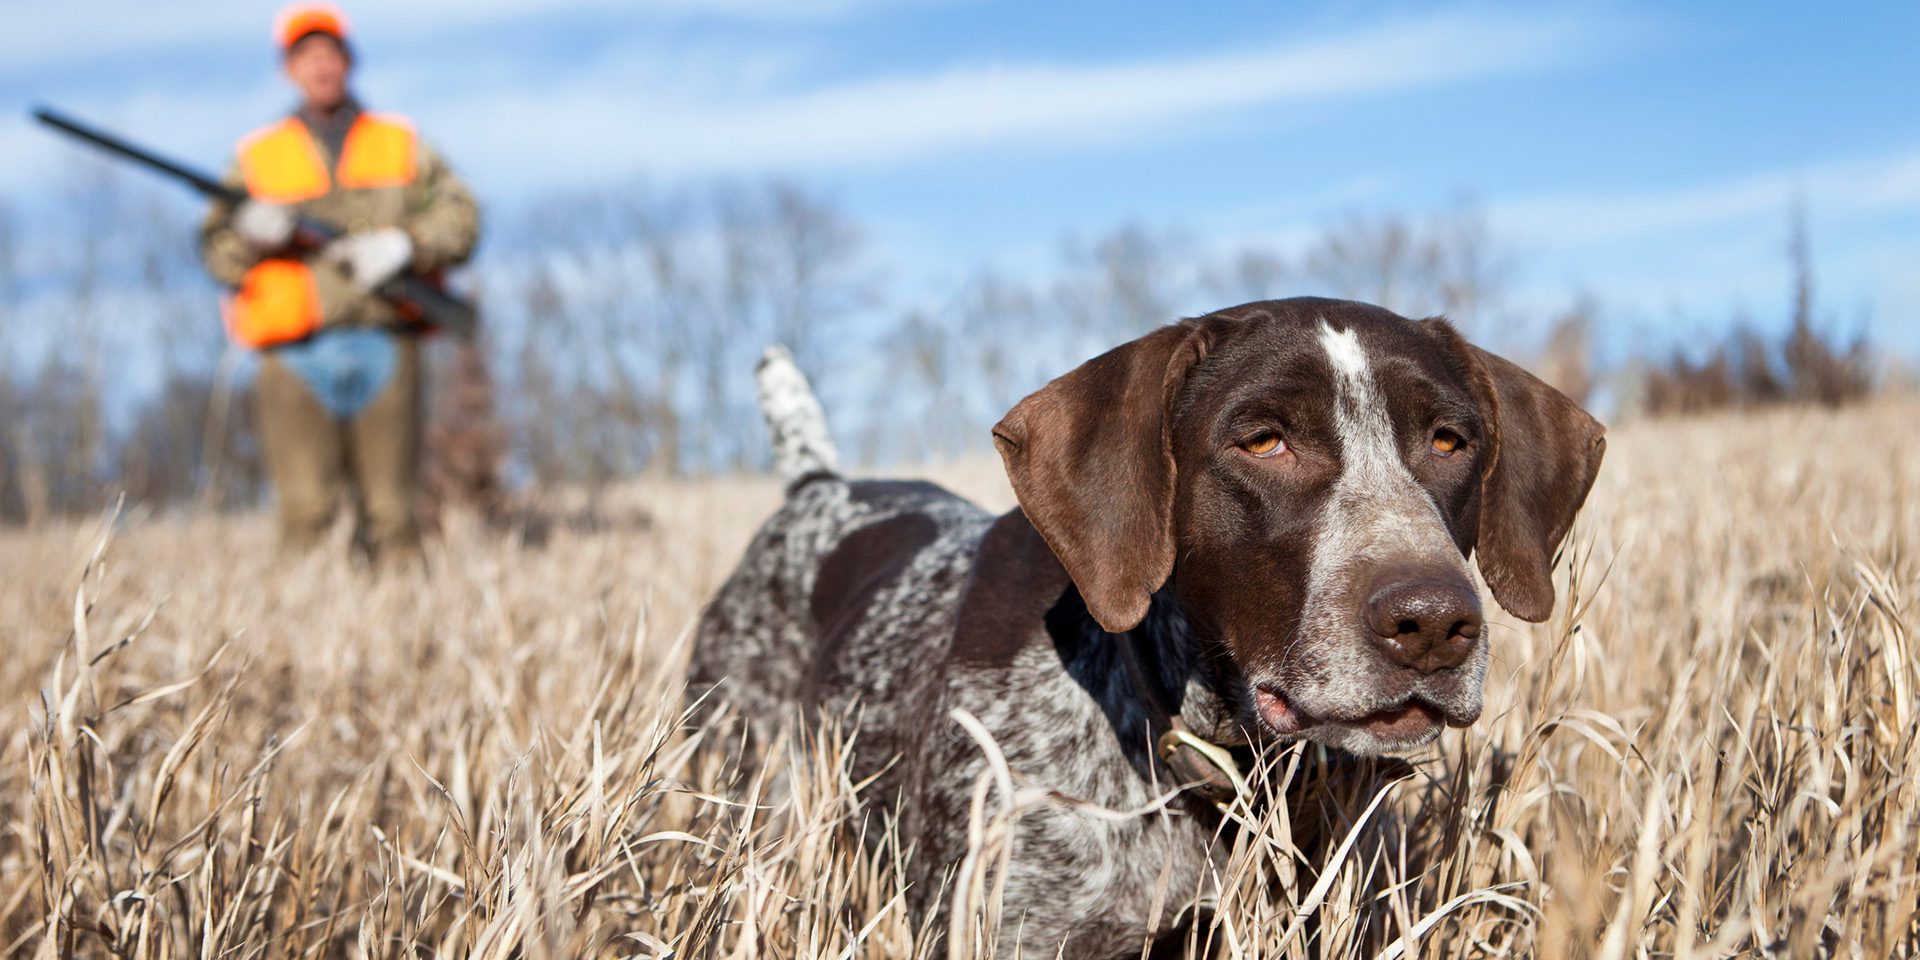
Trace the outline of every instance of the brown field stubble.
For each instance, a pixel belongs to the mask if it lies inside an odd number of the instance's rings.
[[[599,508],[600,524],[558,531],[537,549],[452,518],[425,571],[374,579],[330,553],[274,562],[266,518],[122,518],[103,549],[101,522],[0,533],[0,707],[6,719],[0,767],[0,931],[6,956],[644,956],[885,957],[930,950],[931,932],[903,915],[893,854],[870,855],[839,736],[796,737],[744,777],[738,742],[681,724],[679,661],[695,611],[779,496],[771,480],[635,484]],[[1890,402],[1845,412],[1786,411],[1616,428],[1606,469],[1561,564],[1562,607],[1544,626],[1497,620],[1485,718],[1417,757],[1413,776],[1384,787],[1334,784],[1335,819],[1366,822],[1352,842],[1297,846],[1281,809],[1252,812],[1207,895],[1218,905],[1212,956],[1887,956],[1915,951],[1917,782],[1916,494],[1920,494],[1920,405]],[[1016,770],[983,784],[973,826],[982,847],[959,886],[965,927],[1018,922],[1017,905],[995,903],[991,878],[1008,821],[1037,796]],[[1010,501],[993,463],[933,472],[998,509]],[[1277,759],[1299,777],[1322,758],[1295,750]],[[1171,891],[1168,911],[1196,893]]]

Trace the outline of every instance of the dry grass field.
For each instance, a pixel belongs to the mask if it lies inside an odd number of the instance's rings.
[[[151,518],[132,506],[118,519],[0,532],[0,799],[0,947],[7,957],[876,957],[969,954],[980,928],[1017,921],[1018,905],[995,903],[991,883],[960,883],[960,933],[944,944],[902,912],[895,852],[859,842],[864,816],[836,736],[797,737],[753,767],[721,729],[683,725],[679,662],[695,611],[779,496],[771,480],[634,484],[536,547],[453,518],[422,569],[376,578],[345,563],[345,550],[275,561],[266,517]],[[1450,731],[1399,780],[1320,783],[1338,830],[1324,843],[1298,843],[1285,806],[1250,800],[1207,897],[1218,911],[1204,948],[1219,957],[1877,957],[1916,953],[1920,900],[1917,597],[1920,404],[1888,401],[1839,413],[1795,411],[1617,427],[1598,486],[1560,566],[1561,609],[1543,626],[1496,619],[1486,715],[1472,730]],[[996,508],[1011,502],[993,462],[932,473]],[[979,814],[982,865],[1019,807],[992,783]],[[1265,782],[1311,782],[1325,757],[1298,748],[1276,758]]]

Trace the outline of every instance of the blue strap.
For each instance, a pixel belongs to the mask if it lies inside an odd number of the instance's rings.
[[[350,420],[374,400],[392,377],[398,365],[398,353],[393,334],[385,330],[372,328],[343,328],[321,332],[304,340],[274,348],[274,355],[298,376],[327,410],[340,420]]]

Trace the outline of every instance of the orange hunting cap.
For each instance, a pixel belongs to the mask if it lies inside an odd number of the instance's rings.
[[[350,23],[342,10],[330,3],[297,2],[283,9],[276,18],[274,26],[274,38],[280,50],[285,53],[299,40],[312,33],[325,33],[346,46]]]

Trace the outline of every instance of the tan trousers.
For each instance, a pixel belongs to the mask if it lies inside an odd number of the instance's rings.
[[[398,337],[399,360],[391,380],[367,407],[345,423],[334,417],[309,390],[301,378],[269,352],[264,354],[255,382],[257,429],[277,493],[282,544],[289,550],[307,549],[320,539],[333,520],[341,495],[350,488],[355,493],[356,541],[374,560],[398,559],[418,552],[419,532],[414,513],[418,478],[423,419],[419,343],[414,337]]]

